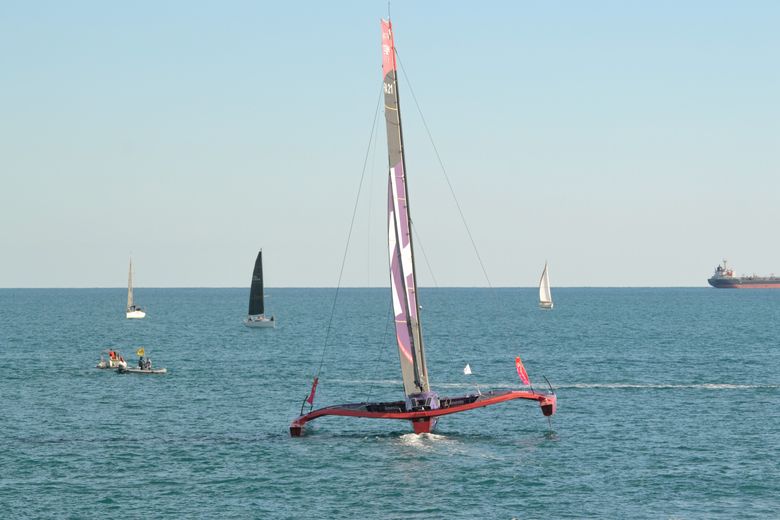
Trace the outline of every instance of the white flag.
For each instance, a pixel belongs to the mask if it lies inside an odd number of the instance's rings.
[[[471,375],[472,373],[472,371],[469,364],[468,364],[464,367],[463,372],[466,375]]]

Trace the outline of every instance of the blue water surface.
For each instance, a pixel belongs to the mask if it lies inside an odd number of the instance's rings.
[[[442,418],[435,434],[416,436],[406,422],[327,417],[308,424],[303,438],[290,438],[288,428],[309,391],[311,376],[323,361],[316,406],[372,399],[395,400],[403,397],[390,314],[389,289],[341,289],[333,312],[334,289],[268,289],[266,308],[278,317],[277,329],[247,329],[241,323],[248,301],[248,289],[138,289],[134,296],[149,314],[145,320],[125,320],[123,289],[0,289],[0,398],[0,515],[4,518],[536,518],[780,518],[780,291],[735,291],[708,289],[556,289],[554,311],[539,310],[533,289],[421,289],[422,316],[431,385],[444,396],[520,386],[513,359],[520,354],[535,386],[545,387],[544,375],[556,386],[560,407],[550,426],[534,403],[516,401]],[[94,368],[102,349],[117,348],[133,361],[140,345],[167,376],[122,375]],[[462,374],[467,362],[474,374]]]

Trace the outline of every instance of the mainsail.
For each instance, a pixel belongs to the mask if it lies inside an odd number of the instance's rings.
[[[263,276],[262,257],[262,249],[258,253],[254,267],[250,291],[249,307],[248,312],[249,315],[259,315],[264,314]]]
[[[540,279],[539,290],[539,294],[540,304],[551,304],[552,302],[548,270],[547,262],[545,265],[542,275]]]
[[[133,293],[132,259],[130,259],[129,265],[128,284],[127,307],[128,311],[134,306]]]
[[[429,391],[428,377],[424,354],[423,342],[418,312],[417,293],[407,187],[401,123],[400,116],[395,51],[391,21],[382,19],[382,51],[385,109],[389,164],[388,209],[388,236],[391,284],[396,334],[405,393],[409,396]]]

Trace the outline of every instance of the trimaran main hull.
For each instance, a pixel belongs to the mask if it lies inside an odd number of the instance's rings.
[[[529,391],[510,391],[496,392],[492,391],[486,393],[450,398],[440,398],[440,407],[436,409],[406,411],[404,401],[372,403],[358,403],[330,406],[312,411],[295,419],[290,426],[290,435],[296,437],[302,435],[304,425],[308,422],[323,416],[343,416],[382,419],[407,420],[411,422],[415,433],[430,433],[435,426],[438,417],[517,399],[533,400],[539,402],[542,411],[545,416],[552,416],[556,410],[557,400],[556,395],[552,393]]]

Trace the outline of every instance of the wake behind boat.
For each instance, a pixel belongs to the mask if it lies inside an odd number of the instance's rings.
[[[252,328],[274,328],[276,323],[273,315],[269,318],[264,315],[264,293],[262,255],[262,250],[260,250],[257,255],[253,271],[250,292],[248,315],[244,322],[245,326]]]
[[[415,432],[419,434],[431,432],[440,416],[460,412],[516,399],[538,401],[545,417],[555,414],[557,399],[554,392],[518,391],[489,392],[456,397],[442,397],[430,389],[419,312],[421,308],[418,299],[406,171],[399,105],[395,47],[390,20],[381,20],[385,113],[386,119],[389,165],[388,204],[388,242],[390,257],[391,295],[397,344],[399,351],[405,400],[400,401],[344,404],[312,410],[319,376],[315,376],[309,396],[303,402],[300,416],[290,424],[290,436],[301,436],[306,422],[328,415],[383,419],[409,420]],[[303,409],[307,403],[311,406],[309,413],[304,414]],[[520,374],[522,365],[517,357],[518,370]],[[524,383],[529,384],[523,367]]]

